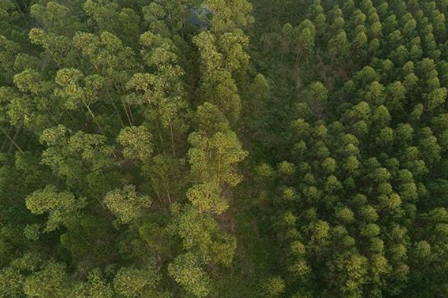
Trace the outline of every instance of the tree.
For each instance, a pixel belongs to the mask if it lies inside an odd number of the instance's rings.
[[[235,28],[242,28],[247,26],[253,23],[254,19],[251,13],[252,9],[252,5],[248,2],[246,0],[240,1],[233,0],[226,2],[215,0],[208,0],[203,4],[207,9],[212,12],[213,16],[211,22],[211,29],[215,32],[219,32],[230,31]],[[218,14],[214,12],[221,12]]]
[[[118,219],[121,223],[126,224],[131,222],[137,219],[143,215],[143,208],[148,208],[151,204],[151,199],[147,196],[138,196],[135,190],[135,186],[130,185],[126,185],[122,190],[115,190],[108,193],[104,199],[104,203],[111,212],[118,217]]]
[[[226,132],[219,132],[208,138],[196,133],[190,134],[189,141],[193,147],[189,150],[189,159],[192,169],[192,176],[201,181],[206,181],[215,182],[219,188],[222,184],[227,184],[231,186],[235,186],[241,181],[241,177],[235,171],[233,165],[241,161],[247,156],[247,152],[242,150],[241,145],[238,141],[235,133],[230,131]]]
[[[136,159],[140,160],[144,162],[150,159],[153,152],[152,136],[149,130],[143,126],[138,127],[127,127],[122,130],[119,135],[117,139],[120,144],[124,147],[123,152],[124,157],[130,159]]]
[[[296,33],[297,53],[296,60],[299,59],[303,55],[309,55],[313,52],[314,48],[316,32],[314,24],[309,20],[304,20],[299,26],[296,30],[298,32]]]
[[[206,273],[199,267],[199,262],[195,256],[191,253],[187,253],[187,254],[179,256],[176,258],[174,263],[170,264],[168,269],[171,276],[180,284],[184,287],[188,293],[191,293],[197,297],[205,297],[209,294],[211,290],[210,279]]]
[[[24,293],[29,296],[40,297],[61,297],[66,296],[69,292],[69,282],[65,270],[65,266],[59,263],[53,261],[49,261],[38,271],[26,278],[24,285]]]
[[[87,134],[81,131],[71,135],[70,131],[62,125],[44,130],[40,138],[42,143],[49,147],[42,153],[42,163],[48,166],[54,171],[55,175],[66,181],[68,185],[86,186],[84,183],[87,183],[87,189],[102,194],[110,188],[110,183],[114,180],[108,180],[107,177],[117,179],[113,172],[107,172],[114,167],[115,161],[110,157],[114,154],[111,146],[105,144],[107,138],[101,135]]]
[[[45,189],[36,191],[26,199],[26,207],[34,214],[40,215],[48,213],[48,219],[45,225],[44,232],[51,232],[62,226],[66,226],[70,224],[72,220],[76,219],[77,212],[85,206],[85,199],[75,200],[74,195],[69,192],[58,192],[55,186],[49,184]]]
[[[275,277],[270,279],[269,279],[266,284],[263,285],[264,291],[267,297],[277,297],[284,292],[285,288],[285,282],[279,277]]]
[[[97,270],[93,270],[88,274],[87,281],[83,283],[80,283],[76,288],[75,286],[70,296],[74,297],[79,298],[88,296],[98,298],[110,298],[114,297],[114,293],[111,286],[105,279],[102,274],[100,270],[96,269]]]
[[[114,289],[118,295],[128,298],[139,297],[170,297],[170,293],[159,291],[157,288],[160,281],[161,277],[159,273],[153,266],[149,266],[146,268],[139,269],[133,268],[128,268],[124,267],[119,269],[114,279],[113,284]]]

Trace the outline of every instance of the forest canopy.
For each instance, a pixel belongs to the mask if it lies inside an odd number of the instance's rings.
[[[448,5],[446,0],[81,0],[0,0],[0,298],[218,298],[410,297],[448,297]]]

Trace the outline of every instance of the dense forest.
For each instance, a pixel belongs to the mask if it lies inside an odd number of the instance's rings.
[[[388,297],[417,298],[448,297],[448,0],[0,0],[0,298],[207,298],[373,298]]]

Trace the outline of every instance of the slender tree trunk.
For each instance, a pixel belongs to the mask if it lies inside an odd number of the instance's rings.
[[[218,162],[217,177],[217,187],[219,191],[220,185],[220,179],[221,163],[221,155],[219,155]]]
[[[132,111],[131,106],[125,103],[125,104],[127,107],[129,111],[129,113],[132,123],[135,123],[135,119]]]
[[[181,33],[182,39],[185,40],[184,32],[185,20],[185,11],[183,7],[182,6],[181,0],[178,0],[178,3],[179,7],[182,7],[182,16]]]
[[[23,126],[23,122],[20,122],[19,126],[17,128],[15,133],[13,137],[13,140],[8,151],[8,154],[12,151],[13,145],[14,142],[16,145],[16,140]]]
[[[172,149],[174,157],[176,157],[177,154],[176,153],[175,145],[174,141],[174,137],[172,123],[170,119],[169,123],[170,131],[170,135],[171,139]]]
[[[113,104],[112,102],[115,111],[117,115],[119,120],[122,127],[126,127],[125,126],[122,120],[117,107],[114,101]]]
[[[133,126],[133,120],[132,122],[129,112],[128,114],[128,110],[126,104],[123,100],[121,100],[123,108],[125,112],[127,118],[130,125],[131,126]]]
[[[132,113],[126,102],[121,98],[120,99],[121,102],[130,126],[133,126],[134,121],[135,122],[133,118]],[[119,94],[120,94],[120,90],[121,88],[121,92],[124,94],[126,93],[126,89],[124,88],[122,84],[119,85],[115,83],[115,88],[118,93]],[[109,90],[108,92],[111,99],[112,100]],[[129,108],[129,112],[128,114],[128,110]]]
[[[162,135],[160,126],[157,120],[155,120],[156,126],[158,131],[158,135],[160,140],[163,153],[166,154],[164,149],[163,148],[164,146],[163,145],[164,143]]]
[[[6,144],[9,139],[7,137],[3,142],[1,147],[0,148],[0,152],[2,152],[6,146]],[[11,132],[12,134],[13,128],[13,126],[10,126],[8,131],[7,133],[8,137]]]
[[[98,128],[101,132],[104,136],[105,135],[104,131],[100,125],[92,111],[89,106],[89,105],[86,104],[84,100],[83,101],[83,102],[90,114]],[[112,150],[112,154],[115,159],[118,159],[117,155]]]
[[[109,99],[111,102],[113,106],[115,111],[116,111],[117,116],[123,128],[124,126],[124,124],[122,120],[117,107],[115,103],[109,90],[107,89],[106,88]],[[129,120],[129,117],[128,118]]]
[[[25,14],[17,1],[18,0],[13,0],[14,3],[19,13],[23,19],[27,20],[27,16]]]
[[[158,192],[157,188],[154,188],[158,199],[162,207],[163,203],[163,201],[161,197],[159,192]],[[155,184],[153,179],[151,177],[151,181],[154,183],[152,184]]]
[[[11,144],[15,146],[19,151],[19,152],[24,153],[24,152],[16,142],[15,139],[11,138],[7,132],[1,127],[0,128],[0,129],[5,136],[11,141]],[[16,133],[17,135],[17,132]]]
[[[171,206],[172,202],[170,192],[167,190],[167,197],[170,204]]]
[[[82,101],[84,105],[87,109],[93,120],[100,131],[104,136],[104,132],[102,128],[96,118],[94,114],[90,108],[89,104],[88,106],[87,104],[83,99]]]

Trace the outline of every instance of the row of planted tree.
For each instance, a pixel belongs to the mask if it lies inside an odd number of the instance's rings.
[[[266,54],[265,63],[269,65],[288,65],[295,70],[292,74],[275,74],[286,80],[297,81],[302,85],[290,97],[290,105],[295,107],[286,143],[287,149],[278,154],[277,161],[259,162],[254,179],[262,190],[259,198],[270,217],[271,232],[276,234],[281,263],[265,286],[265,292],[274,297],[442,297],[448,293],[448,284],[445,277],[448,272],[448,174],[446,167],[448,161],[447,48],[448,43],[446,15],[448,10],[447,1],[317,1],[308,4],[302,19],[277,26],[274,33],[265,32],[259,42],[269,47],[273,43],[279,47],[280,54]],[[305,3],[296,3],[297,9]]]

